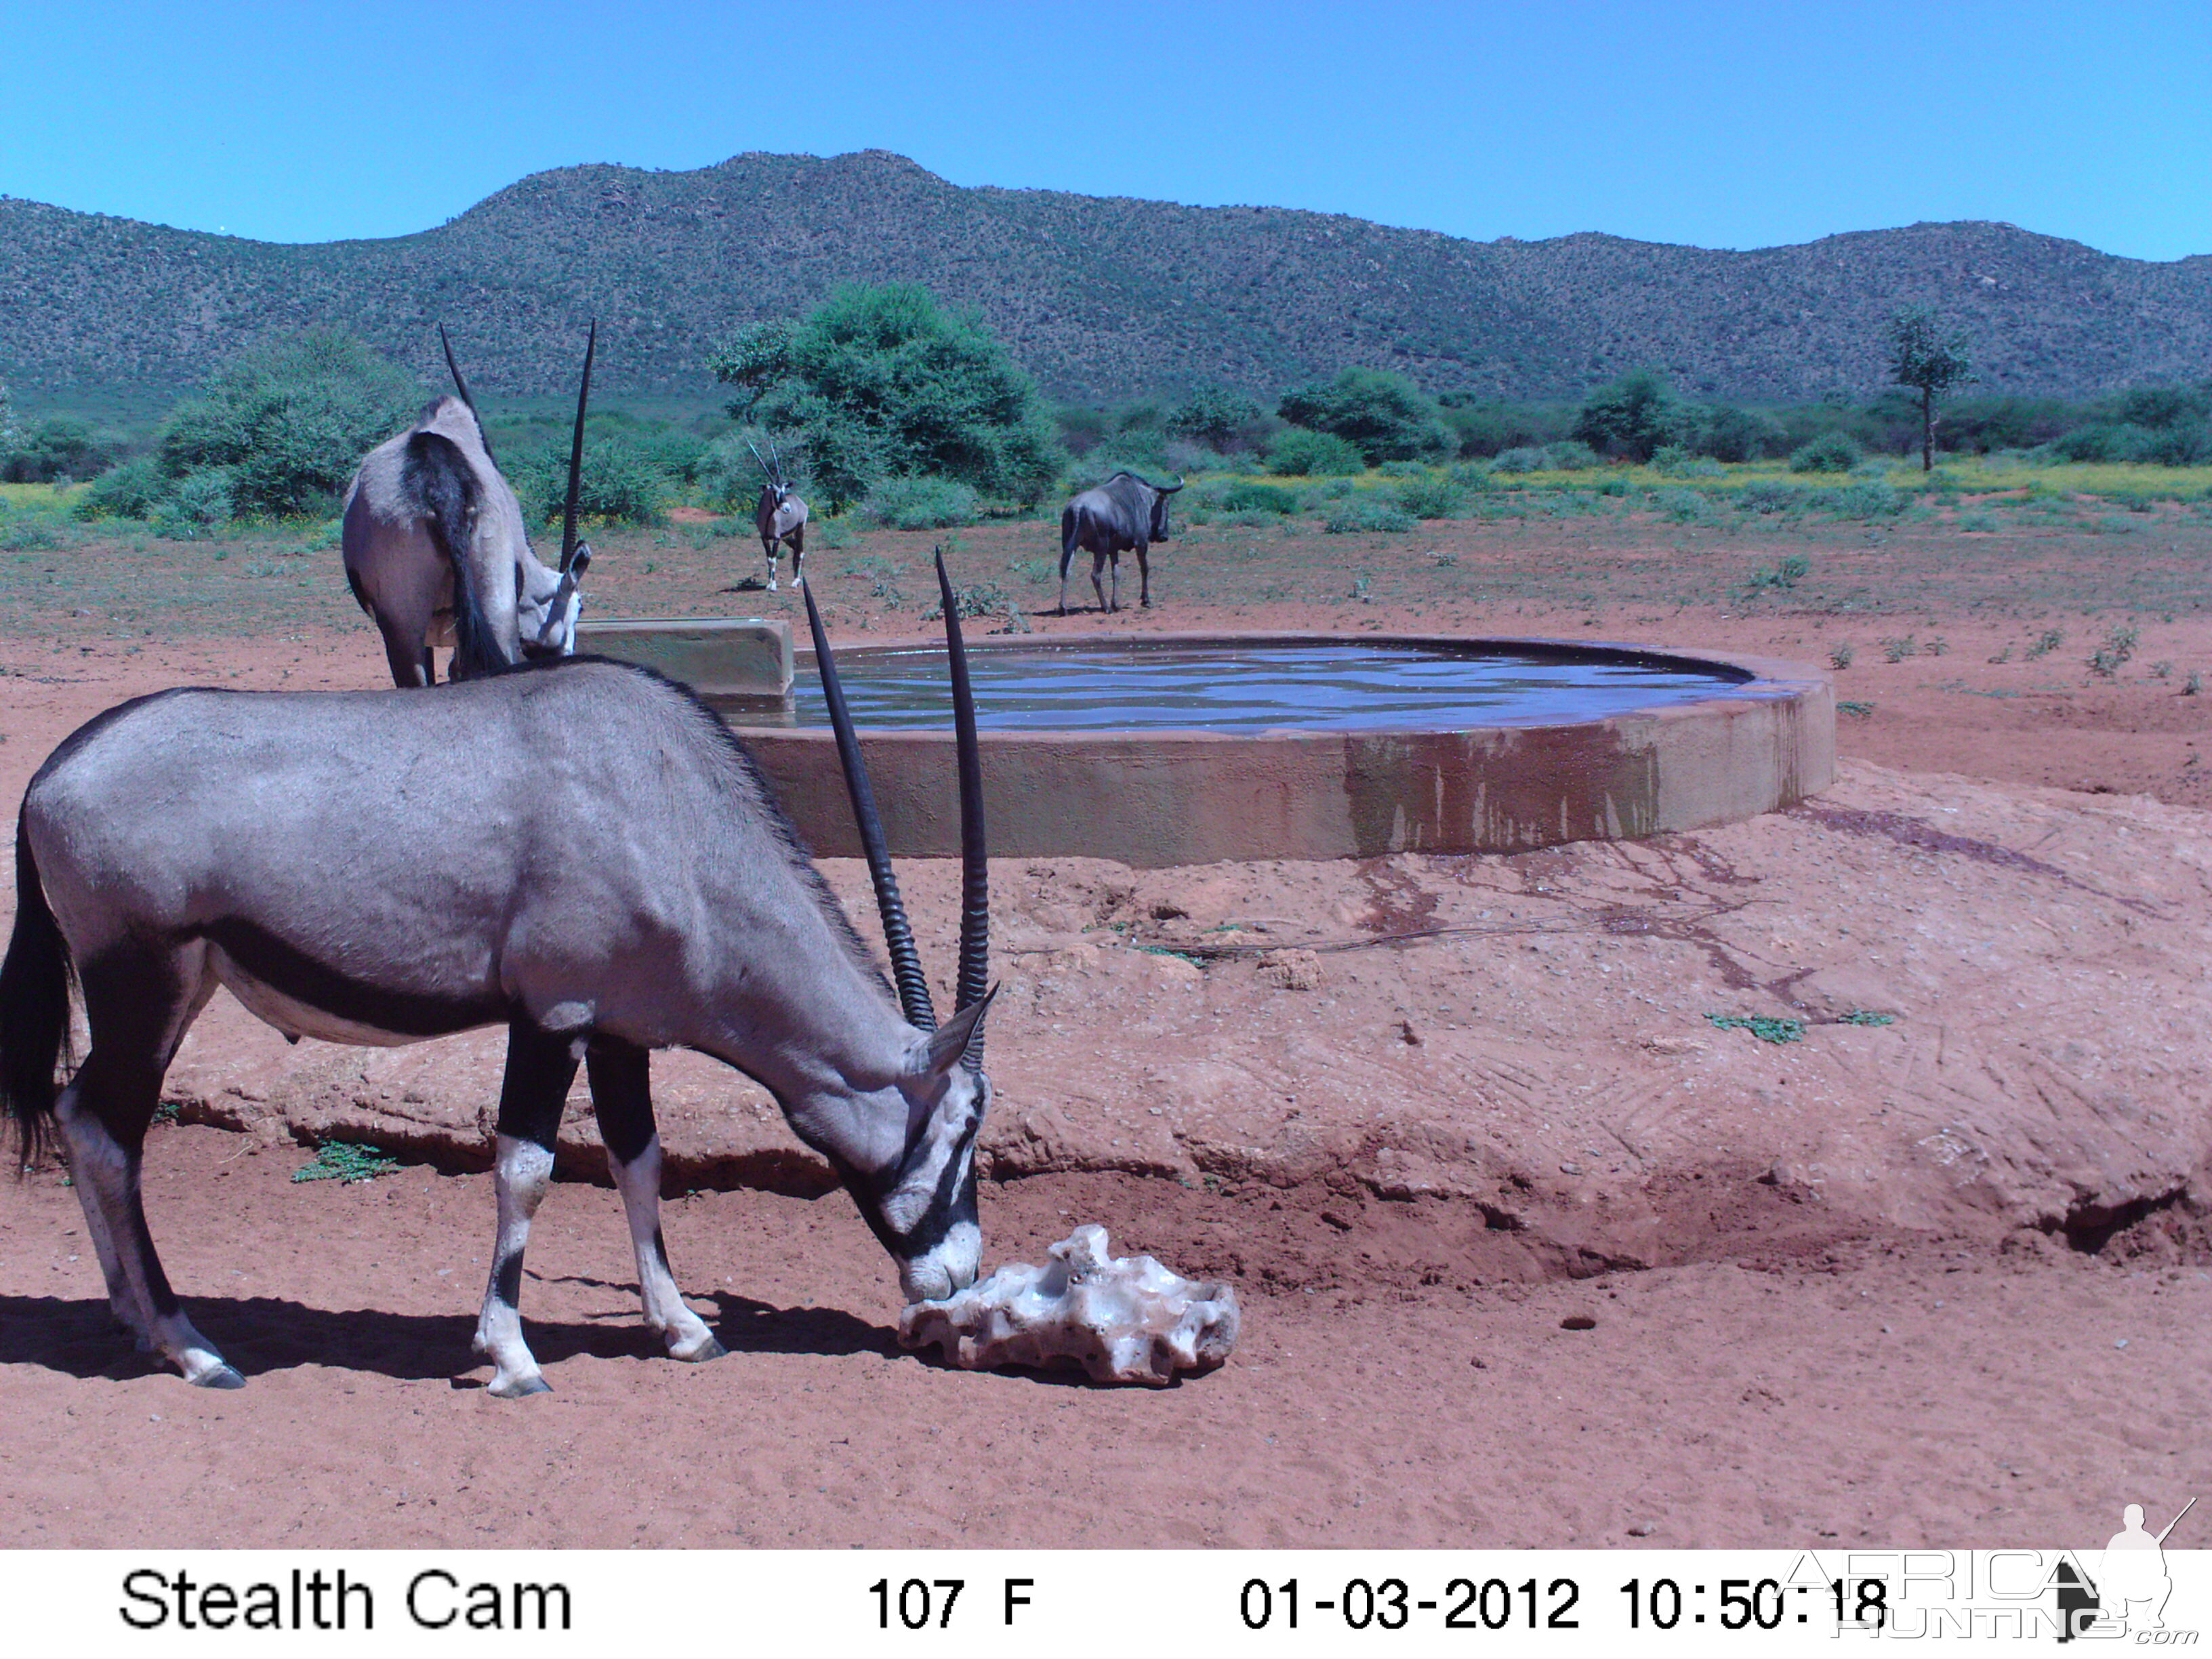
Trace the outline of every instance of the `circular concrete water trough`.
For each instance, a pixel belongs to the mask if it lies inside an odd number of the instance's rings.
[[[1638,837],[1749,817],[1821,790],[1833,774],[1834,708],[1829,678],[1803,664],[1560,640],[1257,634],[973,639],[991,849],[995,856],[1091,855],[1146,868],[1227,860],[1517,851],[1581,839]],[[919,640],[839,649],[838,657],[894,854],[957,854],[957,784],[941,641]],[[800,653],[794,724],[759,725],[757,713],[727,714],[811,848],[826,857],[860,853],[818,692],[811,653]],[[1401,699],[1385,684],[1395,656],[1421,684]],[[1298,665],[1322,663],[1318,683]]]

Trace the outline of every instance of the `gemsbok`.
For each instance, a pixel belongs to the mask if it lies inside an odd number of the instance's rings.
[[[769,592],[777,591],[778,544],[790,547],[794,587],[804,587],[803,563],[805,531],[810,510],[783,475],[772,435],[771,451],[778,464],[771,467],[748,439],[747,442],[766,477],[756,506],[756,526],[763,547]]]
[[[594,320],[587,345],[573,434],[560,563],[550,569],[536,556],[516,494],[492,459],[477,409],[441,325],[440,334],[459,397],[441,396],[428,407],[413,428],[379,446],[365,458],[344,500],[341,551],[349,586],[381,634],[395,685],[404,688],[435,684],[434,647],[453,647],[449,678],[469,678],[528,659],[571,653],[580,603],[576,586],[592,556],[576,533],[584,424],[597,332]]]
[[[70,736],[33,775],[18,818],[15,929],[0,973],[0,1090],[28,1164],[59,1140],[118,1320],[196,1385],[234,1389],[243,1379],[186,1316],[161,1269],[140,1200],[142,1146],[178,1044],[219,985],[285,1035],[356,1044],[398,1044],[503,1022],[509,1041],[495,1133],[496,1239],[475,1340],[501,1398],[546,1389],[518,1316],[525,1243],[550,1180],[562,1106],[580,1061],[628,1218],[647,1322],[678,1359],[708,1360],[723,1350],[678,1291],[657,1224],[662,1161],[647,1084],[650,1052],[680,1046],[715,1056],[769,1091],[800,1139],[826,1158],[897,1266],[908,1300],[940,1299],[974,1282],[981,1254],[973,1152],[992,1091],[982,1069],[989,902],[975,721],[954,594],[939,555],[962,807],[963,915],[955,1016],[939,1028],[817,610],[807,595],[819,667],[882,918],[896,1000],[737,741],[697,698],[646,670],[589,658],[541,662],[430,690],[294,693],[180,689],[123,703]],[[64,1086],[72,976],[79,982],[91,1047]]]

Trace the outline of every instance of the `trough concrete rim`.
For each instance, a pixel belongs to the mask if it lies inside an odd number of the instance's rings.
[[[1717,695],[1587,720],[1505,725],[1428,723],[1354,729],[988,730],[981,733],[986,805],[994,856],[1096,856],[1144,868],[1234,860],[1522,851],[1583,839],[1626,839],[1741,820],[1817,793],[1834,775],[1834,699],[1830,675],[1803,662],[1704,649],[1530,636],[1210,631],[988,637],[969,641],[970,653],[1117,647],[1157,649],[1342,645],[1530,652],[1717,672],[1742,678]],[[952,732],[862,726],[860,736],[893,854],[955,857],[958,845]],[[859,855],[829,728],[746,725],[736,712],[728,717],[805,840],[821,856]],[[941,638],[915,637],[839,646],[840,659],[943,649]]]

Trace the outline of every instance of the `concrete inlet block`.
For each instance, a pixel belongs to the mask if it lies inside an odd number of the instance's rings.
[[[788,706],[795,667],[791,627],[785,621],[759,618],[618,618],[582,623],[577,629],[577,652],[646,666],[684,684],[725,712],[772,714]]]

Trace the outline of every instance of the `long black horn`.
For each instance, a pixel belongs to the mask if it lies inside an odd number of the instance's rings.
[[[578,544],[576,532],[586,416],[596,340],[596,318],[591,323],[574,421],[566,501],[564,505],[562,550],[558,569],[564,574],[568,574]]]
[[[459,367],[442,322],[439,326],[441,340],[450,373],[461,398],[473,415],[477,413],[471,392]]]
[[[988,991],[989,909],[988,849],[975,705],[959,619],[957,598],[951,583],[940,545],[935,551],[935,563],[944,608],[949,671],[953,698],[960,799],[963,871],[962,919],[956,997],[956,1013],[982,999]],[[969,1068],[981,1071],[985,1042],[980,1020],[964,1053]]]
[[[771,485],[780,484],[780,480],[766,459],[761,457],[757,447],[748,437],[747,441],[749,449],[754,453],[757,461],[761,466],[764,476]]]
[[[772,432],[769,432],[771,455],[774,460],[775,483],[780,489],[784,487],[785,481],[781,468],[780,450],[774,439]]]
[[[935,1030],[937,1023],[926,980],[886,848],[882,824],[811,584],[804,592],[817,663],[862,848],[871,873],[902,1011],[909,1024],[922,1030]]]

